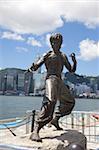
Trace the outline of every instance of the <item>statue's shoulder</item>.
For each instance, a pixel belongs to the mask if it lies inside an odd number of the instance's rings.
[[[42,55],[44,56],[48,54],[51,54],[53,52],[50,50],[46,52]]]
[[[61,56],[64,63],[67,62],[68,59],[66,54],[62,52],[61,51]]]
[[[52,52],[51,50],[47,52],[47,54],[51,54],[53,51]]]
[[[51,54],[52,53],[51,49],[50,51],[47,51],[47,52],[43,54],[44,59],[48,58]]]
[[[61,52],[61,56],[64,58],[65,57],[67,57],[65,53]]]

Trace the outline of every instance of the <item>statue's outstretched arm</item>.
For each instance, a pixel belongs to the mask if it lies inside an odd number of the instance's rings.
[[[36,71],[41,65],[42,67],[42,65],[50,54],[51,54],[51,51],[49,51],[49,52],[44,54],[36,63],[32,63],[31,67],[28,69],[28,72]]]
[[[28,72],[36,71],[44,62],[44,58],[42,56],[36,63],[32,63],[32,64],[30,68],[28,68]]]
[[[75,72],[76,71],[77,63],[75,56],[75,54],[73,53],[69,56],[72,58],[73,64],[72,66],[68,60],[67,56],[65,54],[64,57],[64,64],[68,71],[71,72]]]

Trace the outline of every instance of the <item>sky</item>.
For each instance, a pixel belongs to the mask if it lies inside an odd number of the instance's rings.
[[[33,62],[36,62],[37,57],[42,55],[50,50],[51,50],[49,39],[52,33],[61,33],[63,37],[63,43],[61,49],[62,52],[66,54],[71,64],[72,64],[71,58],[69,56],[73,51],[76,55],[77,61],[77,68],[76,73],[80,75],[99,76],[99,0],[35,0],[0,0],[0,69],[10,68],[14,68],[27,69],[30,67]],[[46,70],[42,66],[42,71]],[[65,68],[63,72],[68,72]]]

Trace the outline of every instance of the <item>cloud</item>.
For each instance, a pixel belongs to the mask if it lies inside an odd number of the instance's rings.
[[[88,39],[81,41],[79,45],[80,51],[80,56],[79,54],[78,59],[85,60],[85,61],[89,61],[99,57],[99,40],[98,42]]]
[[[24,38],[20,35],[16,33],[8,32],[3,32],[2,36],[1,34],[1,39],[6,39],[13,40],[24,41]]]
[[[33,38],[35,37],[29,37],[27,41],[27,43],[33,46],[42,47],[41,43],[38,41]]]
[[[50,39],[49,41],[51,34],[47,34],[46,37],[46,46],[47,44],[50,48],[51,47],[50,43]]]
[[[16,47],[17,52],[28,52],[28,49],[23,47]]]
[[[68,3],[67,7],[65,4],[63,7],[65,11],[64,12],[64,17],[67,22],[71,22],[75,21],[83,23],[86,27],[90,28],[94,28],[98,26],[99,26],[99,2],[95,0],[89,0],[91,1],[84,0],[86,1],[79,0],[81,1],[74,0],[72,4],[70,3],[72,2],[68,2]]]
[[[99,11],[98,6],[99,2],[95,0],[89,0],[91,1],[84,0],[86,1],[78,0],[80,1],[74,0],[72,1],[68,0],[64,1],[58,0],[42,0],[44,1],[39,0],[33,1],[35,0],[30,0],[10,1],[0,1],[0,26],[3,28],[5,28],[15,32],[24,34],[25,33],[32,33],[38,35],[54,31],[58,28],[63,26],[64,22],[71,22],[75,21],[83,23],[83,24],[89,28],[94,28],[97,26],[99,26]]]

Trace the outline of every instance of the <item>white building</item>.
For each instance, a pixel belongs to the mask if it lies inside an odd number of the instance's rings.
[[[42,94],[42,92],[45,86],[45,81],[46,73],[39,73],[35,72],[33,75],[34,85],[34,94]]]
[[[84,82],[83,84],[79,84],[75,86],[76,94],[79,95],[85,93],[88,95],[90,94],[91,90],[89,86],[87,86]]]

